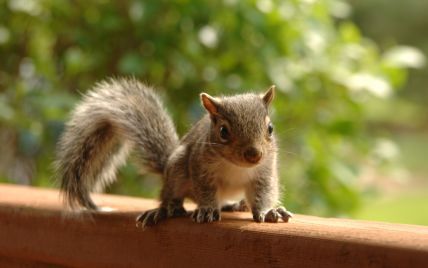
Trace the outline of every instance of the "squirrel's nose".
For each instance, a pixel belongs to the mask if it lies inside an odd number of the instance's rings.
[[[255,164],[259,162],[262,157],[262,151],[254,147],[248,147],[244,152],[244,158],[249,162]]]

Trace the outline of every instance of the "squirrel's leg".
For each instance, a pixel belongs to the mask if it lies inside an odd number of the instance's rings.
[[[276,177],[268,176],[259,178],[251,182],[248,186],[246,190],[246,197],[251,209],[253,215],[253,219],[257,222],[277,222],[281,218],[284,222],[288,222],[289,218],[293,215],[283,207],[276,207],[278,203],[279,196],[278,185],[278,181]]]
[[[197,208],[195,210],[192,214],[191,217],[195,222],[200,223],[219,221],[221,219],[220,210],[217,199],[216,195],[217,191],[216,186],[212,183],[210,183],[211,180],[204,177],[194,181],[193,188],[194,198],[197,204]]]
[[[183,206],[184,197],[180,196],[176,191],[176,187],[175,182],[178,180],[173,180],[169,175],[165,181],[164,185],[161,192],[161,203],[159,207],[155,209],[148,210],[141,214],[137,218],[137,227],[140,223],[143,228],[147,226],[151,226],[155,225],[161,221],[173,217],[179,217],[186,216],[187,212]]]

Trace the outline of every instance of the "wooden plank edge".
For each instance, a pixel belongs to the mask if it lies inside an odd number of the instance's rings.
[[[0,185],[0,256],[6,256],[10,259],[69,266],[86,267],[187,266],[217,267],[222,265],[244,267],[268,266],[273,267],[293,266],[312,267],[425,267],[428,262],[428,227],[338,219],[329,219],[298,215],[288,223],[268,224],[259,224],[252,222],[250,213],[224,213],[222,222],[211,224],[196,224],[187,219],[173,219],[144,231],[135,227],[135,218],[140,211],[152,208],[157,204],[152,200],[104,195],[96,195],[97,202],[117,210],[111,212],[74,214],[64,213],[57,191],[20,186]]]

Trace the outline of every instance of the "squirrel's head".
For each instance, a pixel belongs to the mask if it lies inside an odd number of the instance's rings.
[[[269,107],[275,95],[275,86],[271,86],[264,94],[259,95],[250,93],[226,97],[213,97],[205,93],[200,94],[202,104],[209,114],[211,119],[211,130],[210,141],[213,145],[213,148],[228,160],[237,165],[250,167],[262,162],[264,158],[272,154],[275,149],[274,143],[273,126],[269,116]]]

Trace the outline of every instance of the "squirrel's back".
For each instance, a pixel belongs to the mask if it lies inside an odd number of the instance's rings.
[[[152,170],[159,173],[163,173],[168,157],[178,145],[178,137],[171,119],[165,110],[159,98],[151,88],[133,79],[123,79],[117,80],[111,79],[99,83],[85,95],[81,103],[75,108],[60,140],[58,146],[56,166],[57,174],[61,180],[61,187],[67,204],[72,207],[79,205],[92,209],[96,208],[89,195],[90,190],[98,190],[115,179],[117,167],[124,163],[130,151],[135,148],[137,159]]]

